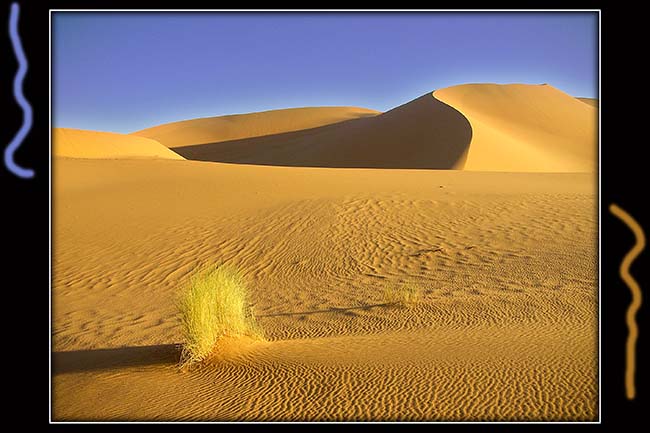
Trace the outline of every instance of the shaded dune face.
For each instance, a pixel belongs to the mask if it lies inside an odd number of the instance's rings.
[[[383,113],[359,107],[307,107],[187,120],[160,125],[130,134],[119,134],[56,128],[54,134],[54,156],[109,159],[153,157],[257,165],[344,168],[439,169],[460,169],[478,171],[532,172],[594,172],[597,166],[598,130],[598,100],[573,97],[549,85],[498,84],[466,84],[438,90]]]
[[[195,160],[247,164],[287,166],[355,168],[447,169],[463,169],[472,136],[471,124],[459,111],[427,94],[408,103],[380,115],[356,119],[319,127],[259,137],[180,147],[174,147],[174,151],[188,159]]]
[[[579,97],[575,99],[577,99],[584,103],[593,107],[598,108],[599,104],[599,100],[594,98],[585,98]]]

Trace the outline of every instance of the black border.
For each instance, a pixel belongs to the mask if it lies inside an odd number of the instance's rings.
[[[612,9],[583,4],[579,8],[601,9],[601,162],[600,241],[601,263],[599,268],[601,275],[601,424],[579,425],[585,428],[609,428],[641,425],[644,418],[642,408],[647,406],[650,389],[646,387],[648,358],[643,349],[647,342],[648,307],[644,303],[637,316],[640,332],[637,354],[637,398],[633,401],[626,400],[623,379],[626,329],[624,317],[631,296],[617,273],[620,262],[635,241],[629,230],[610,214],[608,206],[615,202],[631,214],[645,227],[648,218],[643,177],[646,172],[644,119],[645,77],[639,62],[645,52],[644,47],[634,46],[642,37],[644,27],[640,13],[621,9]],[[166,9],[211,9],[221,6],[204,2],[185,2],[181,5],[168,2],[51,1],[39,3],[22,0],[20,30],[29,63],[29,71],[25,80],[25,94],[34,109],[34,126],[15,158],[20,164],[35,170],[36,176],[32,179],[18,179],[3,168],[0,172],[3,194],[6,198],[2,213],[5,230],[5,256],[12,283],[20,285],[8,294],[14,302],[39,301],[38,318],[27,336],[8,333],[6,340],[9,347],[24,347],[25,340],[37,342],[29,362],[36,365],[32,376],[37,397],[28,395],[33,391],[18,392],[30,404],[36,404],[39,420],[48,422],[50,404],[45,385],[50,383],[49,367],[49,335],[45,336],[44,328],[49,326],[49,297],[45,294],[50,282],[49,181],[49,114],[49,9]],[[11,85],[17,64],[7,38],[1,39],[3,64],[0,68],[0,82],[5,118],[4,127],[0,129],[0,139],[7,144],[22,121],[11,95]],[[647,280],[647,252],[644,252],[630,270],[644,290]],[[2,3],[1,22],[7,23],[10,2]],[[513,424],[517,428],[539,428],[552,426],[548,424]],[[485,9],[479,4],[462,8],[452,5],[454,9],[474,8]],[[438,427],[455,427],[459,424],[434,424]],[[577,424],[561,424],[553,427],[577,427]],[[482,424],[470,425],[464,423],[463,427],[488,427]],[[618,72],[625,73],[622,80],[615,79]],[[551,5],[543,4],[538,9],[548,9]]]

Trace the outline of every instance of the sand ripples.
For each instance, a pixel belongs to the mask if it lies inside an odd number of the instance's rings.
[[[228,262],[240,267],[250,284],[253,306],[269,341],[204,370],[181,374],[172,364],[130,365],[55,374],[55,418],[68,419],[407,419],[592,419],[596,416],[597,238],[595,198],[587,186],[563,193],[566,175],[521,175],[529,184],[492,191],[491,182],[504,186],[503,174],[420,172],[381,172],[369,180],[365,171],[258,168],[246,168],[186,162],[125,162],[117,172],[118,182],[81,187],[64,174],[73,167],[61,168],[55,216],[53,275],[53,339],[55,352],[174,344],[180,339],[173,301],[179,287],[195,268],[205,263]],[[408,309],[385,306],[383,288],[397,282],[414,282],[422,288],[422,299]],[[117,169],[107,163],[70,161],[71,166],[106,178]],[[224,190],[225,177],[245,186],[239,196]],[[575,184],[591,184],[588,175],[576,177]],[[298,185],[291,195],[286,194],[287,184]],[[148,183],[128,183],[141,175]]]

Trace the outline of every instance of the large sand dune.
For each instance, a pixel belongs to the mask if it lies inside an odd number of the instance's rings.
[[[379,115],[378,111],[356,107],[307,107],[303,108],[283,109],[252,113],[203,118],[174,122],[156,126],[132,133],[133,135],[151,138],[171,148],[200,144],[234,140],[276,134],[305,129],[341,122],[347,120]]]
[[[151,139],[124,134],[64,128],[53,128],[52,133],[52,152],[54,156],[76,158],[105,159],[141,158],[185,159],[183,157],[157,142]]]
[[[597,131],[597,111],[593,101],[574,98],[548,85],[517,85],[476,84],[456,86],[435,91],[382,114],[356,110],[353,117],[346,111],[333,111],[339,121],[332,122],[324,108],[286,110],[194,120],[163,125],[135,133],[161,141],[188,159],[221,162],[266,165],[324,167],[459,169],[488,171],[551,172],[592,172],[596,169]]]
[[[54,174],[53,281],[53,416],[55,420],[593,420],[597,418],[597,194],[594,174],[490,173],[455,171],[276,167],[165,160],[89,160],[56,158]],[[233,342],[213,365],[189,372],[177,371],[177,344],[182,341],[174,300],[187,278],[199,265],[225,262],[239,267],[247,278],[258,321],[266,333],[266,342]],[[413,282],[422,288],[422,299],[408,309],[386,306],[382,290],[397,282]]]
[[[469,85],[439,90],[382,114],[360,109],[297,109],[179,122],[128,135],[54,129],[52,302],[53,420],[596,420],[598,415],[598,320],[596,136],[597,108],[549,86]],[[190,371],[178,370],[181,335],[175,300],[188,277],[201,266],[225,263],[239,268],[247,280],[253,308],[267,340],[222,340],[212,363]],[[422,297],[406,309],[386,304],[385,289],[403,283],[420,286]]]
[[[597,109],[549,85],[525,85],[467,84],[434,91],[434,96],[457,109],[467,117],[472,126],[473,135],[465,170],[561,172],[595,172],[597,161]]]
[[[427,94],[415,100],[382,114],[319,127],[284,133],[206,144],[178,147],[174,147],[175,151],[189,159],[196,160],[265,165],[317,167],[392,168],[422,168],[441,169],[462,168],[472,135],[469,122],[456,110]]]

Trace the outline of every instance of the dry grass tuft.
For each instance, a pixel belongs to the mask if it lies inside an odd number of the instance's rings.
[[[386,304],[403,307],[409,306],[415,303],[420,299],[421,293],[420,287],[412,283],[405,283],[403,284],[393,284],[386,287],[383,293],[383,299]]]
[[[198,272],[192,277],[180,296],[178,302],[184,342],[181,354],[181,367],[187,365],[206,360],[213,351],[220,338],[225,337],[251,336],[257,338],[262,338],[262,333],[253,316],[248,300],[248,295],[245,282],[240,273],[234,268],[222,265],[206,268]]]

